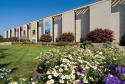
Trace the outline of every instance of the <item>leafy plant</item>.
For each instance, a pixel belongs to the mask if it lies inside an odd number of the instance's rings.
[[[108,29],[96,29],[92,31],[87,34],[87,39],[88,41],[92,41],[94,43],[104,43],[108,41],[111,42],[113,41],[113,31]]]
[[[41,34],[40,41],[45,42],[51,42],[52,40],[52,36],[51,38],[50,34],[43,34],[42,36]]]
[[[59,35],[56,39],[57,42],[73,42],[74,41],[74,37],[73,33],[69,33],[71,32],[67,33],[64,33]]]

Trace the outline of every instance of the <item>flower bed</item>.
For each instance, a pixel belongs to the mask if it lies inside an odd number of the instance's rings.
[[[105,46],[99,49],[90,48],[90,47],[85,49],[74,46],[75,47],[65,47],[64,49],[58,50],[54,49],[51,51],[44,54],[41,53],[40,59],[40,63],[37,70],[41,75],[40,77],[36,76],[34,77],[33,81],[36,81],[42,84],[42,83],[53,84],[86,84],[91,83],[98,84],[102,83],[107,84],[124,84],[124,80],[125,68],[124,66],[125,62],[125,57],[124,52],[121,51],[116,47],[109,44],[106,44]]]

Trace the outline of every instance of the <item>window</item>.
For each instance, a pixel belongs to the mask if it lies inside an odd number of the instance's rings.
[[[35,35],[35,30],[33,30],[33,35]]]
[[[45,23],[45,34],[50,34],[50,28],[51,26],[49,21]]]

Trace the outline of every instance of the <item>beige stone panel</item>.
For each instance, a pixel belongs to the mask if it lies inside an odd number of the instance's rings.
[[[121,4],[123,3],[119,4],[119,2],[117,3],[112,4],[112,24],[113,28],[115,31],[116,32],[115,35],[117,41],[120,41],[121,35],[122,37],[125,33],[125,6],[123,5]],[[115,4],[115,5],[114,6],[114,4]],[[116,37],[116,35],[117,35],[117,36]]]
[[[76,42],[80,42],[81,34],[81,20],[76,20]]]
[[[58,24],[54,24],[54,42],[56,42],[56,39],[58,35]]]
[[[27,24],[25,24],[22,26],[23,30],[23,38],[27,40]]]
[[[39,40],[42,34],[41,31],[42,33],[42,29],[43,28],[39,27]]]
[[[4,38],[7,38],[7,31],[4,31]]]
[[[62,33],[69,32],[73,32],[71,33],[75,34],[75,19],[74,10],[69,11],[65,12],[62,14]]]
[[[114,32],[114,39],[119,42],[120,38],[120,13],[118,12],[114,13],[112,13],[112,19],[111,23],[112,29]]]
[[[10,38],[10,28],[8,31],[8,38]]]
[[[109,0],[106,0],[99,2],[90,6],[90,30],[92,30],[98,28],[110,28],[111,26],[110,21],[111,23],[111,1]]]
[[[17,29],[18,30],[17,35],[17,36],[20,41],[20,26],[18,26]]]
[[[12,30],[12,37],[15,37],[15,33],[14,28],[10,30]]]
[[[16,27],[16,36],[14,36],[18,38],[18,29]]]

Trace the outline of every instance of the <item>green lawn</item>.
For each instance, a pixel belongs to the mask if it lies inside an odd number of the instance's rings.
[[[28,45],[26,46],[22,45],[24,46],[20,45],[10,45],[8,46],[0,46],[0,64],[10,64],[6,67],[9,68],[14,69],[14,70],[10,75],[13,79],[18,80],[20,78],[26,78],[30,76],[31,76],[31,75],[36,68],[39,61],[36,59],[35,58],[41,54],[39,53],[43,51],[44,52],[45,52],[53,48],[45,46],[28,46]]]

